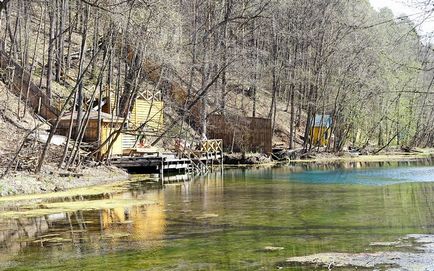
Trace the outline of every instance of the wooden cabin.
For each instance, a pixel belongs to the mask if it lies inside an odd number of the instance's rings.
[[[326,146],[329,144],[331,136],[331,128],[332,120],[330,115],[322,114],[317,114],[314,119],[310,128],[310,134],[312,145],[319,146]]]
[[[123,150],[124,154],[133,151],[138,148],[143,148],[144,138],[149,135],[155,135],[164,128],[164,103],[161,96],[161,91],[149,91],[149,87],[138,93],[128,117],[128,122],[126,123],[125,132],[122,137],[121,147]],[[102,108],[103,112],[116,112],[117,103],[115,95],[111,91],[107,91],[105,99],[110,101],[110,103],[106,103]]]
[[[131,111],[129,114],[127,127],[129,130],[136,129],[141,127],[145,130],[155,132],[160,130],[163,128],[164,120],[164,104],[161,98],[161,92],[152,93],[146,90],[145,91],[139,92],[136,99],[133,103]],[[115,95],[109,91],[107,91],[106,100],[110,100],[110,103],[105,103],[102,108],[103,112],[110,114],[110,112],[116,112],[117,103]]]
[[[121,118],[102,112],[101,113],[101,122],[98,126],[98,112],[96,111],[91,111],[89,117],[89,121],[84,134],[83,138],[83,142],[91,144],[95,144],[96,148],[99,141],[102,143],[106,141],[112,133],[121,127],[123,121]],[[68,135],[71,118],[71,114],[69,113],[62,117],[57,130],[59,134],[67,136]],[[121,133],[114,143],[111,151],[111,155],[122,155],[123,151],[122,146],[122,139],[123,135]],[[73,119],[73,139],[77,132],[77,112],[75,112],[72,117]],[[109,143],[102,148],[100,152],[102,155],[107,154],[108,150]],[[82,116],[85,117],[86,116],[86,112],[83,112]],[[98,127],[101,129],[98,132]]]
[[[131,128],[135,129],[140,127],[143,125],[144,130],[151,132],[156,132],[160,131],[163,127],[164,121],[164,116],[163,112],[164,108],[164,103],[161,101],[155,101],[142,99],[138,98],[135,102],[129,117],[129,123],[131,124]]]

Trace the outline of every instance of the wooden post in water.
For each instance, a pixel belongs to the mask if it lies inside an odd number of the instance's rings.
[[[161,161],[159,171],[160,175],[159,173],[161,180],[161,184],[163,187],[164,183],[164,161],[162,158]]]
[[[220,145],[220,154],[221,158],[220,156],[221,164],[221,171],[223,177],[224,161],[224,155],[223,140],[221,140]]]
[[[212,152],[210,155],[211,161],[211,172],[215,171],[214,170],[214,161],[215,157],[213,157],[213,156]],[[215,156],[216,156],[216,152],[215,151],[214,156]]]

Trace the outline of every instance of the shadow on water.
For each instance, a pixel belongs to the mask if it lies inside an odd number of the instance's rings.
[[[163,187],[148,177],[134,176],[131,181],[115,185],[59,197],[29,198],[0,201],[0,269],[13,270],[38,270],[43,269],[60,270],[105,270],[109,269],[130,270],[146,269],[159,270],[255,270],[275,268],[275,264],[288,257],[329,251],[348,252],[365,251],[369,242],[394,240],[408,233],[434,233],[434,178],[432,160],[420,160],[411,162],[353,163],[329,165],[298,164],[284,167],[233,169],[188,181],[167,184]],[[280,249],[271,252],[263,248],[272,246]]]

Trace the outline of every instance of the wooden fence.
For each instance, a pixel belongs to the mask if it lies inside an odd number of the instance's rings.
[[[27,96],[27,105],[44,118],[51,122],[55,121],[60,113],[58,109],[50,105],[50,100],[44,92],[35,85],[32,81],[30,77],[30,73],[22,68],[18,63],[13,60],[2,50],[0,50],[0,68],[7,72],[9,71],[14,74],[12,81],[12,90],[17,97],[21,97],[24,102]],[[27,95],[27,89],[28,91],[28,98]]]
[[[224,143],[224,151],[233,151],[238,152],[242,151],[259,152],[270,154],[272,151],[272,132],[271,119],[236,116],[212,115],[208,117],[208,137],[212,139],[222,139]]]

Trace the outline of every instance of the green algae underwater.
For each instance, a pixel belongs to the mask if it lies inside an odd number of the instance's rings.
[[[0,199],[0,270],[230,270],[311,270],[313,267],[293,266],[282,266],[278,264],[290,257],[325,252],[363,252],[389,249],[369,246],[372,242],[394,241],[408,234],[434,233],[434,167],[431,159],[410,162],[350,163],[318,166],[313,164],[278,167],[232,169],[216,173],[187,182],[159,187],[144,177],[138,176],[129,181],[107,186],[73,190],[67,192],[34,196],[20,196]]]

